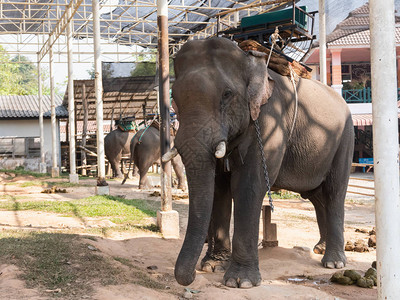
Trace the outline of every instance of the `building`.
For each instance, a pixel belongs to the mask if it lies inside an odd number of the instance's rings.
[[[372,114],[370,44],[369,17],[369,5],[367,3],[349,13],[347,18],[340,22],[332,32],[327,35],[327,84],[341,94],[348,104],[352,113],[356,136],[355,145],[354,161],[358,163],[360,159],[373,157],[372,140]],[[304,62],[314,69],[313,78],[319,80],[319,49],[317,43],[305,58]],[[396,27],[395,31],[396,35],[397,71],[398,88],[400,85],[400,17],[396,16]]]
[[[39,171],[40,155],[40,137],[38,96],[0,96],[0,168],[11,169],[22,165],[26,170]],[[48,167],[51,167],[52,147],[51,122],[51,103],[50,96],[43,96],[44,138],[44,144],[45,160]],[[60,164],[60,119],[68,117],[68,111],[62,104],[62,97],[55,96],[56,113],[57,150],[57,156]]]

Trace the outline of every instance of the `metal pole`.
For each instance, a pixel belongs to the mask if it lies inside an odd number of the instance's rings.
[[[159,60],[158,58],[159,66],[159,89],[160,95],[159,99],[160,115],[160,136],[161,156],[167,152],[170,148],[170,113],[169,109],[170,103],[169,88],[169,63],[168,40],[168,5],[166,0],[157,0],[158,20],[158,50]],[[172,210],[171,179],[171,162],[166,163],[161,163],[161,211],[168,211]]]
[[[51,121],[52,143],[52,177],[58,177],[59,175],[59,171],[57,157],[57,127],[56,122],[55,99],[55,95],[54,72],[54,68],[53,51],[52,47],[50,47],[49,54],[49,62],[50,84],[51,107]],[[48,38],[52,39],[52,35]]]
[[[41,64],[39,60],[39,53],[38,56],[38,92],[39,112],[39,119],[40,139],[40,155],[39,172],[42,173],[46,173],[45,151],[44,148],[44,135],[43,114],[43,108],[42,89],[41,68]]]
[[[97,151],[98,173],[98,178],[97,185],[102,187],[107,185],[105,178],[105,161],[104,140],[103,117],[102,80],[101,60],[100,59],[101,54],[100,35],[100,24],[99,5],[99,1],[92,1],[93,19],[94,48],[95,89],[96,107],[97,135]],[[103,194],[103,192],[99,192],[97,189],[97,193]],[[109,193],[109,191],[104,191],[104,193]]]
[[[326,58],[326,23],[325,4],[325,0],[319,0],[319,48],[320,76],[320,80],[322,83],[327,84]]]
[[[375,211],[377,234],[378,299],[400,299],[400,257],[399,253],[400,245],[400,211],[399,188],[398,125],[396,57],[395,32],[394,0],[381,1],[377,0],[371,0],[369,4],[370,12],[371,56],[372,94],[374,165],[376,207]]]
[[[72,21],[67,24],[66,32],[67,30],[67,41],[68,63],[68,100],[69,122],[69,150],[70,170],[69,181],[75,183],[79,183],[79,178],[76,172],[76,151],[75,138],[76,134],[75,121],[75,103],[74,98],[73,61],[73,49],[72,36],[73,32]],[[71,13],[70,8],[68,11],[69,15]]]
[[[168,36],[168,7],[167,0],[157,0],[158,45],[159,95],[160,123],[161,169],[161,211],[157,211],[157,223],[164,238],[179,238],[179,215],[177,211],[172,210],[171,179],[171,162],[163,163],[161,158],[166,152],[170,150],[170,108],[169,65]]]

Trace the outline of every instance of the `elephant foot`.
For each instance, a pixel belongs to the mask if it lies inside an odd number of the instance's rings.
[[[210,255],[207,253],[201,262],[201,270],[206,272],[213,273],[211,272],[218,273],[222,273],[226,271],[230,264],[230,252],[222,252],[224,253],[216,254],[212,254]]]
[[[180,185],[182,184],[178,185],[178,189],[181,189],[182,191],[186,191],[186,186],[184,185]]]
[[[251,288],[254,286],[259,286],[261,283],[261,276],[259,271],[258,266],[253,266],[253,267],[241,265],[232,261],[230,266],[228,270],[224,276],[224,284],[229,287],[234,288]]]
[[[340,269],[346,266],[347,259],[346,258],[344,251],[334,251],[336,252],[330,251],[326,251],[326,252],[322,260],[322,263],[325,268],[334,269]]]
[[[139,184],[139,189],[146,189],[144,190],[148,189],[151,189],[153,187],[151,185],[147,184]]]
[[[320,241],[314,246],[313,251],[316,254],[325,254],[326,244],[326,242],[324,241]]]

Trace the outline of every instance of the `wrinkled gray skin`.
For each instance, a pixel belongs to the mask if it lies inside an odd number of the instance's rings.
[[[105,148],[105,152],[106,156],[110,163],[113,171],[114,176],[119,178],[123,178],[123,174],[121,170],[121,166],[120,164],[122,156],[130,156],[130,144],[132,139],[136,132],[131,131],[125,132],[121,130],[117,129],[107,134],[104,140]]]
[[[139,130],[138,132],[132,140],[130,145],[131,155],[131,159],[139,170],[140,179],[139,180],[139,188],[141,189],[152,188],[148,180],[147,175],[149,169],[155,162],[159,161],[160,157],[160,132],[155,128],[151,126],[144,132],[145,129]],[[171,160],[172,167],[174,168],[176,175],[178,179],[178,188],[184,190],[186,189],[185,184],[185,177],[184,173],[183,164],[180,155]]]
[[[257,142],[254,121],[258,118],[270,182],[274,187],[294,191],[311,200],[315,207],[321,238],[316,246],[327,246],[321,263],[327,268],[343,268],[346,263],[343,234],[344,224],[344,202],[353,152],[354,135],[351,115],[344,100],[333,89],[313,80],[300,79],[297,84],[298,98],[298,112],[293,133],[290,138],[290,129],[294,121],[295,101],[294,91],[289,77],[284,77],[266,68],[265,59],[262,53],[255,52],[245,53],[229,40],[221,38],[191,41],[185,44],[175,57],[175,70],[176,78],[173,88],[173,96],[178,108],[180,126],[175,139],[175,145],[185,164],[189,190],[189,218],[185,239],[175,267],[175,277],[180,284],[185,285],[192,283],[195,277],[195,267],[208,233],[208,251],[202,261],[202,269],[206,271],[225,271],[224,282],[226,286],[246,288],[259,285],[261,281],[258,259],[259,220],[262,202],[267,190],[261,159],[261,153]],[[216,146],[222,141],[227,141],[227,149],[225,158],[229,158],[230,172],[224,172],[223,159],[215,159]],[[231,248],[229,233],[232,199],[234,203],[234,231]]]

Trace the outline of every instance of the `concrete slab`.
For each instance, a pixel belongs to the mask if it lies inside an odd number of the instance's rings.
[[[54,177],[59,177],[60,175],[60,169],[57,167],[54,168],[54,166],[51,170],[51,175],[54,179]]]
[[[79,175],[77,174],[69,174],[69,182],[72,183],[78,184],[79,182]]]
[[[169,239],[175,239],[179,238],[179,214],[176,210],[172,210],[170,211],[157,211],[157,223],[164,238]]]
[[[108,186],[96,186],[95,189],[95,194],[98,195],[110,195],[110,187]]]
[[[40,163],[39,166],[39,173],[47,173],[47,167],[46,163]]]

